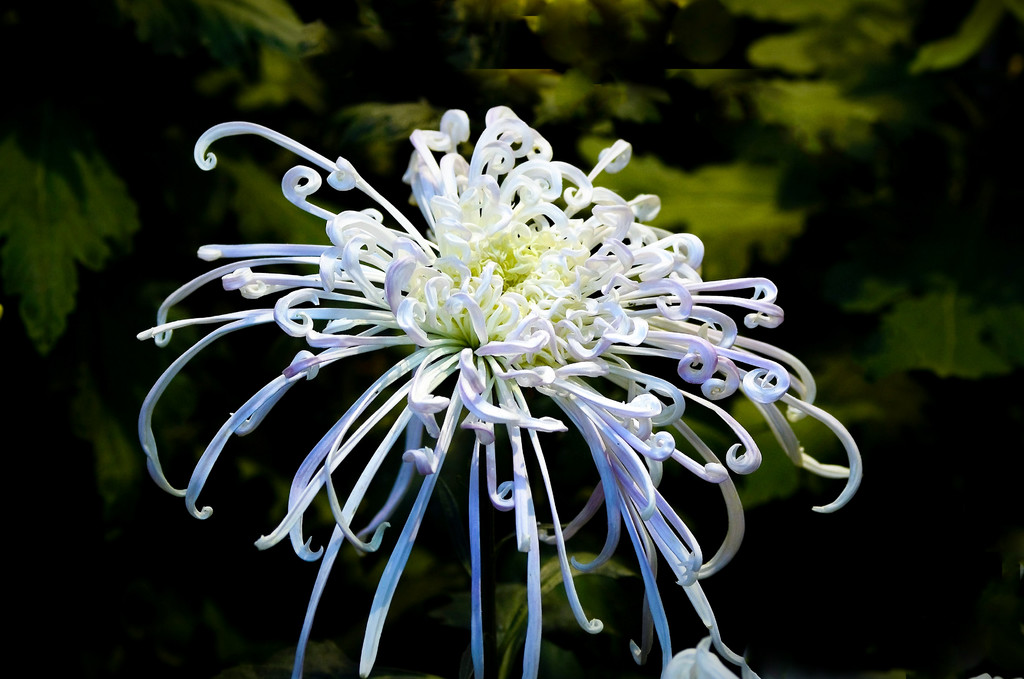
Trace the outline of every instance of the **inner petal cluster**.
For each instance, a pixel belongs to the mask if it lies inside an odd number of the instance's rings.
[[[507,109],[491,110],[487,127],[469,160],[454,152],[459,140],[439,135],[414,139],[417,151],[406,177],[431,228],[428,235],[436,245],[436,255],[412,249],[400,255],[387,276],[386,287],[406,293],[393,311],[403,329],[422,344],[437,339],[453,339],[477,350],[477,355],[502,356],[522,366],[557,365],[596,358],[615,343],[638,345],[647,338],[646,308],[690,305],[684,281],[700,281],[696,273],[702,253],[699,241],[687,235],[671,234],[644,225],[659,209],[658,197],[645,195],[628,202],[610,190],[593,186],[592,179],[603,171],[616,171],[628,162],[631,147],[623,141],[608,149],[590,175],[567,163],[553,161],[550,146]],[[448,130],[462,129],[449,120]],[[433,153],[444,152],[439,162]]]

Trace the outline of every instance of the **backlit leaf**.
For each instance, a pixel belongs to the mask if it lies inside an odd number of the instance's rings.
[[[526,587],[521,585],[507,585],[499,587],[498,602],[513,604],[505,606],[498,605],[498,628],[504,633],[499,633],[498,646],[498,654],[501,660],[498,676],[503,678],[512,676],[512,668],[516,657],[525,642],[527,625],[529,620]],[[551,557],[543,562],[540,572],[540,588],[542,597],[546,597],[562,585],[562,575],[558,557]],[[576,573],[575,578],[580,581],[596,576],[615,578],[632,575],[630,571],[614,561],[614,559],[586,573]],[[580,563],[588,563],[595,558],[596,554],[578,552],[573,554]],[[564,597],[559,603],[564,605]]]
[[[83,365],[77,393],[72,404],[72,418],[76,434],[92,444],[95,460],[96,485],[107,516],[114,516],[118,506],[137,492],[141,481],[144,462],[139,453],[133,432],[127,432],[103,401],[87,367]]]
[[[806,75],[820,73],[833,74],[848,80],[856,80],[866,75],[865,66],[883,62],[890,56],[891,47],[910,42],[913,29],[913,17],[903,8],[876,7],[869,4],[855,6],[850,12],[827,21],[810,21],[788,33],[767,36],[754,42],[748,50],[748,58],[753,66],[767,68],[777,68],[793,74]]]
[[[1024,326],[1024,305],[1010,305],[986,308],[969,296],[950,290],[898,301],[882,318],[880,351],[867,362],[870,369],[883,374],[905,370],[928,370],[942,377],[976,378],[1010,372],[1015,364],[1024,364],[1024,346],[1018,333]]]
[[[132,234],[139,227],[135,205],[123,183],[97,151],[82,138],[65,133],[70,124],[48,126],[32,156],[26,153],[12,135],[0,142],[0,229],[3,285],[7,294],[20,296],[19,311],[27,333],[41,353],[47,353],[65,329],[67,316],[74,308],[78,285],[77,264],[96,270],[103,267],[111,253],[111,245],[126,247]]]
[[[541,81],[542,86],[538,88],[540,100],[535,109],[539,125],[547,121],[555,121],[568,119],[578,114],[592,93],[593,84],[581,71],[570,69],[567,73],[551,78],[547,82]]]
[[[260,47],[259,52],[259,71],[255,78],[242,69],[234,66],[229,66],[204,73],[196,82],[197,89],[205,95],[214,96],[225,90],[236,92],[235,101],[238,108],[247,110],[282,106],[292,102],[298,102],[315,112],[322,112],[324,105],[322,97],[323,83],[306,62],[267,47]]]
[[[345,129],[340,141],[341,148],[362,147],[362,154],[370,164],[367,169],[383,174],[393,171],[395,150],[400,148],[403,155],[403,163],[407,158],[408,138],[415,129],[429,129],[437,125],[442,113],[425,101],[395,103],[369,102],[344,108],[337,116],[338,121]]]
[[[564,74],[537,81],[540,101],[535,108],[537,125],[552,121],[569,120],[580,117],[588,111],[615,119],[637,122],[651,122],[659,119],[658,105],[668,102],[669,98],[665,92],[659,89],[627,82],[595,84],[581,70],[571,69]]]
[[[235,181],[235,192],[231,200],[231,210],[239,218],[239,229],[245,242],[326,243],[326,237],[323,221],[311,216],[300,210],[285,199],[282,192],[280,178],[255,162],[248,160],[219,159],[218,168],[227,171]]]
[[[813,55],[813,50],[819,38],[820,32],[817,26],[809,29],[793,31],[785,34],[768,36],[753,43],[748,50],[748,58],[753,66],[765,68],[777,68],[798,75],[809,75],[817,72],[822,65]]]
[[[979,0],[954,35],[923,45],[910,66],[910,72],[915,74],[931,70],[941,70],[958,66],[977,53],[993,31],[1001,18],[1005,8],[1003,0]]]
[[[720,0],[734,14],[751,16],[758,19],[785,22],[797,22],[813,19],[832,19],[842,15],[851,5],[856,4],[859,0],[833,0],[825,3],[819,0]]]
[[[797,143],[808,153],[819,153],[829,147],[847,150],[859,146],[871,146],[875,140],[872,125],[886,118],[899,118],[902,104],[897,101],[879,97],[854,97],[844,94],[838,85],[831,81],[806,81],[766,80],[750,88],[749,97],[756,107],[759,118],[767,123],[781,125],[787,129]]]
[[[306,54],[319,47],[324,38],[324,27],[318,23],[304,24],[286,0],[119,0],[119,9],[134,21],[138,38],[153,45],[159,51],[183,55],[202,45],[217,60],[227,64],[240,64],[255,46],[264,45],[294,56]]]
[[[755,76],[758,72],[752,69],[700,68],[690,69],[667,69],[666,76],[674,78],[683,78],[695,86],[702,89],[715,87],[745,80]]]

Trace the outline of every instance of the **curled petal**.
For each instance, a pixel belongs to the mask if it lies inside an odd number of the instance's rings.
[[[744,391],[748,398],[759,403],[771,403],[777,401],[785,394],[789,387],[789,376],[787,372],[775,372],[762,368],[757,368],[748,372],[743,378],[742,383]]]
[[[435,354],[420,364],[413,376],[408,399],[410,408],[419,416],[429,435],[436,438],[440,431],[433,416],[437,413],[444,411],[450,406],[450,399],[432,394],[429,384],[435,381],[439,383],[438,374],[445,376],[454,370],[456,359],[450,356],[445,360],[438,360],[444,358],[446,352],[442,351]]]
[[[431,447],[425,447],[406,451],[402,457],[403,461],[414,464],[419,474],[424,476],[433,474],[437,471],[438,459]]]
[[[285,173],[282,180],[282,190],[286,198],[292,203],[303,210],[328,221],[334,218],[335,214],[308,202],[308,197],[317,191],[322,186],[322,179],[319,173],[311,168],[304,166],[295,166]]]
[[[631,158],[632,149],[631,145],[623,140],[618,140],[610,147],[602,150],[599,154],[599,159],[597,164],[594,168],[588,175],[588,179],[593,180],[600,172],[605,171],[611,174],[617,173],[626,166]]]
[[[462,428],[471,430],[476,433],[476,438],[478,443],[486,445],[493,444],[495,440],[494,427],[493,423],[481,421],[470,413],[462,423]]]
[[[328,183],[335,189],[339,191],[348,191],[355,187],[360,180],[360,178],[353,165],[349,161],[339,156],[335,162],[336,168],[328,176]]]
[[[701,390],[705,397],[711,400],[720,400],[732,395],[740,386],[740,374],[732,360],[719,356],[716,368],[716,374],[720,373],[724,374],[724,378],[711,377],[701,384]]]
[[[828,505],[813,507],[814,511],[825,513],[833,512],[848,503],[859,487],[863,473],[860,453],[855,441],[843,425],[833,416],[818,407],[798,400],[786,394],[782,399],[784,403],[812,417],[827,426],[837,437],[843,445],[848,457],[849,467],[845,468],[821,464],[808,456],[804,460],[803,466],[828,476],[833,472],[838,476],[847,478],[847,483],[840,495]]]

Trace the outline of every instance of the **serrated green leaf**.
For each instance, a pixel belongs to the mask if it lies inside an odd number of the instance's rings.
[[[901,300],[882,316],[880,349],[866,364],[872,371],[883,374],[907,370],[928,370],[942,377],[976,378],[1008,373],[1024,356],[1021,340],[1012,334],[1024,325],[1024,309],[1019,305],[985,308],[970,297],[952,290]]]
[[[534,31],[546,37],[551,55],[566,63],[581,63],[572,55],[588,56],[586,52],[593,52],[593,46],[580,39],[590,25],[604,26],[611,30],[622,40],[632,42],[641,42],[649,39],[650,24],[660,19],[657,3],[650,0],[620,0],[614,3],[606,3],[593,0],[564,0],[560,2],[539,3],[536,7],[535,16],[527,25]]]
[[[598,184],[611,188],[627,199],[646,192],[658,195],[663,206],[653,225],[672,230],[685,229],[701,238],[705,245],[704,273],[711,279],[742,275],[747,270],[752,252],[755,248],[763,258],[774,261],[786,252],[790,240],[803,230],[804,210],[784,210],[779,208],[776,198],[782,174],[780,168],[741,161],[727,165],[708,165],[690,173],[669,166],[655,156],[635,156],[623,171],[614,175],[603,174],[598,180]],[[592,162],[597,160],[599,151],[611,145],[608,140],[588,136],[580,142],[581,154]]]
[[[544,677],[584,677],[589,675],[578,658],[576,653],[559,647],[544,638],[541,644],[541,651],[538,675]]]
[[[121,11],[135,22],[137,35],[140,40],[151,43],[158,51],[184,55],[198,45],[206,48],[214,58],[226,64],[237,64],[245,60],[254,46],[263,45],[293,56],[305,55],[317,50],[324,40],[325,29],[320,23],[303,24],[287,0],[119,0],[118,4]]]
[[[540,90],[556,86],[563,75],[550,69],[469,69],[466,73],[474,79],[474,86],[478,88],[490,98],[513,102],[527,100],[535,97]]]
[[[528,8],[522,0],[455,0],[451,4],[456,17],[461,21],[482,22],[517,19],[524,18],[524,10]]]
[[[324,111],[323,83],[307,62],[261,45],[259,49],[259,72],[255,78],[251,77],[246,70],[233,66],[209,71],[197,79],[196,88],[205,95],[213,96],[225,91],[235,91],[235,103],[240,109],[247,110],[268,107],[280,107],[296,101],[316,113]]]
[[[594,83],[582,70],[570,69],[564,74],[551,74],[535,80],[537,95],[540,100],[535,107],[535,122],[539,125],[547,122],[572,120],[592,111],[604,117],[635,122],[651,122],[660,119],[658,106],[670,100],[666,92],[660,89],[628,82],[621,82],[602,84]]]
[[[529,617],[527,596],[524,595],[505,599],[507,601],[514,601],[515,605],[506,609],[507,622],[504,626],[504,634],[499,635],[498,654],[501,659],[498,676],[504,678],[509,676],[516,657],[525,642],[527,625]],[[541,566],[540,581],[540,588],[542,596],[550,592],[561,583],[561,570],[557,559],[550,559]]]
[[[832,0],[828,2],[822,2],[818,0],[720,0],[731,13],[738,15],[747,15],[758,19],[792,23],[815,19],[833,19],[845,13],[851,5],[856,4],[859,0]]]
[[[988,310],[986,315],[988,319],[987,327],[990,333],[993,348],[1010,362],[1018,366],[1024,365],[1024,305],[1018,304],[1005,304]]]
[[[651,123],[659,121],[661,117],[658,105],[667,104],[670,100],[669,94],[660,89],[627,82],[621,82],[597,86],[597,94],[600,110],[604,111],[613,118],[638,123]]]
[[[27,332],[41,354],[47,353],[65,329],[67,316],[74,308],[78,282],[76,264],[96,270],[102,268],[111,253],[110,246],[126,247],[131,236],[139,227],[135,205],[123,183],[97,151],[82,138],[60,133],[54,124],[53,137],[45,130],[36,156],[27,155],[11,135],[0,143],[0,235],[5,241],[1,250],[3,283],[7,294],[20,296],[19,312]]]
[[[299,102],[314,112],[322,112],[325,106],[322,96],[324,86],[321,80],[305,61],[298,60],[278,51],[265,48],[260,49],[260,77],[258,81],[239,92],[237,99],[238,106],[243,109],[252,109],[264,107],[279,107],[292,102]]]
[[[835,302],[847,313],[870,313],[884,309],[906,294],[907,284],[875,276],[867,275],[859,263],[847,262],[834,265],[831,269],[823,290],[825,298]]]
[[[563,75],[558,75],[547,81],[539,81],[540,86],[538,90],[540,101],[535,107],[535,119],[539,125],[549,121],[557,121],[569,119],[577,115],[592,93],[593,83],[583,72],[575,69],[571,69]]]
[[[306,645],[304,661],[304,677],[330,677],[338,679],[354,678],[358,676],[358,665],[347,657],[335,643],[328,641],[311,641]],[[285,679],[291,676],[294,660],[295,649],[288,649],[277,652],[261,664],[245,664],[230,668],[217,675],[214,679]]]
[[[96,486],[104,506],[105,515],[109,517],[114,515],[117,506],[132,494],[139,487],[144,462],[133,436],[127,432],[103,401],[86,366],[82,366],[77,392],[72,403],[72,420],[76,435],[90,442],[95,456],[95,467]]]
[[[533,124],[541,126],[546,123],[576,120],[590,116],[597,119],[613,119],[634,122],[653,122],[661,119],[661,107],[671,101],[668,93],[662,89],[627,81],[604,83],[595,82],[583,69],[570,68],[564,73],[541,69],[478,69],[471,71],[481,89],[496,99],[510,101],[535,99]]]
[[[829,147],[850,150],[856,147],[870,147],[874,142],[873,125],[883,119],[900,117],[901,105],[898,101],[882,98],[856,98],[845,94],[834,81],[801,81],[771,80],[759,83],[750,89],[749,96],[761,120],[769,124],[777,124],[785,127],[800,146],[809,153],[819,153]]]
[[[371,163],[368,169],[379,174],[386,174],[393,171],[395,148],[400,147],[404,150],[408,145],[409,136],[416,129],[435,129],[442,113],[425,101],[395,103],[369,102],[347,107],[341,110],[337,116],[337,122],[345,128],[339,144],[344,148],[362,147],[364,157]]]
[[[796,75],[809,75],[815,73],[821,68],[822,64],[812,56],[812,48],[816,45],[820,32],[818,26],[807,29],[794,31],[786,34],[768,36],[753,43],[748,49],[747,56],[752,65],[762,68],[777,68]]]
[[[960,65],[980,50],[982,46],[989,38],[1001,18],[1006,7],[1003,0],[979,0],[954,35],[922,46],[910,66],[910,73],[915,74],[931,70],[943,70]]]
[[[698,88],[705,89],[745,80],[759,72],[753,69],[737,69],[696,68],[692,69],[667,69],[666,76],[673,78],[678,77],[686,80]]]
[[[865,67],[889,58],[892,46],[909,42],[914,26],[914,16],[904,8],[886,8],[865,5],[857,6],[845,15],[826,21],[815,21],[803,24],[789,33],[767,36],[756,41],[749,47],[747,57],[754,66],[765,68],[775,68],[797,75],[824,73],[846,79],[858,80],[865,76]]]
[[[498,606],[499,626],[498,654],[501,659],[498,674],[503,679],[510,676],[516,658],[525,641],[526,631],[529,615],[526,587],[519,585],[506,585],[499,588],[498,601],[511,602],[511,606]],[[540,589],[542,598],[547,596],[562,584],[562,576],[560,563],[558,557],[551,557],[544,561],[540,570]],[[631,572],[612,560],[591,571],[581,574],[577,573],[576,577],[588,578],[593,576],[618,577]],[[589,553],[578,553],[574,555],[581,563],[588,563],[598,555]]]

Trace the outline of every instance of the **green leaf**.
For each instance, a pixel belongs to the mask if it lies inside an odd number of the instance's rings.
[[[767,68],[775,68],[797,75],[825,73],[848,79],[858,80],[867,76],[866,67],[890,59],[893,46],[910,42],[915,20],[905,7],[883,8],[867,5],[858,5],[848,13],[825,21],[815,21],[803,24],[789,33],[767,36],[756,41],[749,47],[747,56],[753,66]]]
[[[733,416],[737,418],[754,438],[762,455],[761,465],[751,474],[737,477],[736,485],[745,510],[778,499],[782,499],[792,496],[801,486],[801,471],[792,462],[772,434],[763,417],[752,403],[745,399],[736,399],[730,409]]]
[[[1018,304],[1006,304],[988,309],[986,314],[987,320],[986,327],[994,350],[1018,367],[1024,365],[1024,305]]]
[[[1019,333],[1024,327],[1024,306],[1016,304],[985,308],[968,296],[951,290],[898,301],[882,318],[880,351],[867,362],[868,369],[883,374],[907,370],[928,370],[942,377],[976,378],[1009,373],[1015,364],[1024,364],[1024,344]]]
[[[236,90],[235,103],[241,109],[249,110],[268,107],[280,107],[293,102],[301,103],[313,112],[320,113],[326,108],[323,99],[323,83],[308,63],[262,45],[259,49],[259,71],[254,79],[246,70],[233,66],[211,70],[199,77],[196,82],[197,89],[206,96],[215,96],[223,91]]]
[[[358,664],[354,662],[332,641],[310,641],[306,646],[304,662],[304,677],[330,677],[334,679],[355,679],[358,675]],[[248,663],[227,669],[219,674],[213,679],[286,679],[290,676],[294,664],[295,648],[290,648],[275,653],[263,663],[257,664]],[[223,626],[215,628],[223,629]]]
[[[304,24],[286,0],[118,0],[119,9],[135,22],[137,36],[141,41],[151,43],[157,51],[185,55],[198,46],[205,47],[215,59],[226,64],[236,64],[246,60],[255,46],[264,45],[293,56],[306,55],[319,48],[325,37],[324,27],[320,23]]]
[[[659,106],[670,102],[669,94],[660,89],[627,82],[620,82],[597,86],[596,93],[599,111],[606,112],[611,118],[639,123],[654,123],[661,119]]]
[[[902,105],[896,100],[882,97],[858,98],[846,95],[836,83],[828,81],[801,81],[771,80],[758,83],[750,89],[749,96],[761,120],[769,124],[777,124],[785,127],[800,146],[809,153],[819,153],[831,147],[849,150],[859,147],[870,148],[875,142],[872,126],[881,120],[900,118]]]
[[[564,0],[560,2],[534,3],[530,13],[534,15],[526,19],[526,26],[538,35],[548,55],[559,62],[569,64],[592,64],[634,46],[647,44],[661,37],[659,28],[664,19],[657,2],[650,0],[620,0],[612,3],[595,0]],[[478,1],[474,4],[490,5],[492,0]]]
[[[242,239],[247,242],[273,242],[327,244],[327,238],[322,220],[310,216],[286,200],[281,190],[281,179],[250,160],[226,160],[218,160],[218,168],[226,171],[235,180],[235,191],[231,199],[231,210],[238,218]]]
[[[538,676],[547,677],[584,677],[589,675],[578,657],[577,653],[561,648],[546,639],[542,639]]]
[[[660,119],[658,106],[669,101],[669,95],[661,89],[628,82],[618,82],[602,84],[595,83],[580,69],[570,69],[564,74],[549,74],[545,77],[535,79],[536,93],[540,100],[535,107],[535,124],[541,125],[547,122],[572,120],[593,113],[603,118],[611,118],[636,122],[652,122]]]
[[[931,70],[944,70],[960,65],[979,51],[994,30],[1002,16],[1006,6],[1002,0],[979,0],[954,35],[922,46],[910,66],[910,73],[915,74]]]
[[[923,410],[928,394],[913,378],[905,373],[895,373],[879,379],[868,379],[865,367],[858,358],[845,354],[821,357],[813,371],[819,394],[828,395],[833,401],[820,405],[849,429],[858,428],[867,436],[876,440],[894,436],[897,430],[923,426]],[[858,441],[863,448],[871,448],[870,440]],[[797,427],[803,426],[809,418],[796,422]],[[824,443],[835,448],[834,438]],[[816,455],[824,451],[816,452],[808,447],[808,453]],[[841,458],[835,458],[837,462],[844,463]]]
[[[818,72],[822,64],[813,55],[813,49],[817,44],[820,34],[820,28],[816,26],[809,29],[793,31],[787,34],[767,36],[755,42],[749,47],[747,55],[751,64],[760,68],[775,68],[799,75],[808,75]]]
[[[851,313],[872,313],[886,308],[906,294],[907,284],[882,277],[867,275],[859,263],[847,262],[833,266],[823,290],[825,297],[839,304],[844,311]]]
[[[368,170],[381,174],[391,173],[394,169],[395,149],[401,149],[403,162],[408,160],[409,137],[415,129],[436,129],[442,113],[423,100],[416,102],[388,103],[370,102],[347,107],[340,111],[336,120],[346,128],[339,143],[342,148],[361,147],[363,155],[369,162]]]
[[[668,69],[665,74],[671,78],[679,77],[685,79],[696,87],[703,89],[717,87],[749,79],[758,72],[752,69],[699,68],[692,69]]]
[[[833,19],[845,13],[851,5],[856,4],[859,0],[832,0],[825,2],[818,0],[720,0],[727,9],[734,14],[751,16],[757,19],[792,23],[804,21],[811,19]]]
[[[95,468],[96,486],[104,506],[104,512],[108,519],[116,514],[127,498],[131,498],[140,484],[144,462],[135,440],[125,429],[103,401],[87,366],[82,365],[77,392],[72,403],[72,420],[76,435],[90,442],[95,456]]]
[[[784,255],[791,239],[803,230],[804,210],[779,208],[776,198],[782,174],[781,168],[741,161],[726,165],[708,165],[690,173],[670,166],[653,156],[635,156],[623,171],[614,175],[602,174],[597,183],[616,191],[628,200],[639,194],[657,194],[663,207],[653,224],[670,230],[685,229],[701,238],[705,245],[704,273],[711,279],[742,275],[747,270],[753,250],[769,261],[776,261]],[[588,136],[580,142],[581,154],[592,162],[596,161],[599,151],[611,145],[608,140]]]
[[[570,119],[578,114],[592,94],[594,84],[582,71],[571,69],[563,75],[558,75],[546,81],[538,81],[541,86],[538,90],[540,101],[535,108],[535,118],[538,125],[551,121],[556,121]]]
[[[1024,22],[1024,0],[1003,0],[1004,6],[1009,10],[1022,22]]]
[[[512,606],[498,606],[498,623],[499,631],[498,654],[501,659],[498,674],[503,679],[510,676],[515,660],[524,644],[529,615],[526,588],[521,585],[505,585],[499,587],[498,597],[499,601],[512,602]],[[540,582],[541,596],[546,597],[562,584],[562,574],[558,557],[550,557],[541,565]],[[576,578],[587,578],[597,576],[616,578],[633,574],[627,569],[612,560],[591,571],[581,574],[576,574]],[[576,559],[584,564],[591,561],[598,555],[590,553],[575,553]]]
[[[33,155],[27,154],[12,135],[0,142],[0,238],[4,239],[2,250],[2,276],[6,294],[20,296],[19,312],[28,334],[41,354],[46,354],[65,330],[67,316],[74,309],[78,283],[76,263],[98,271],[111,255],[111,245],[126,248],[139,225],[135,205],[120,178],[113,172],[99,152],[80,135],[69,132],[76,126],[69,122],[45,125]]]

